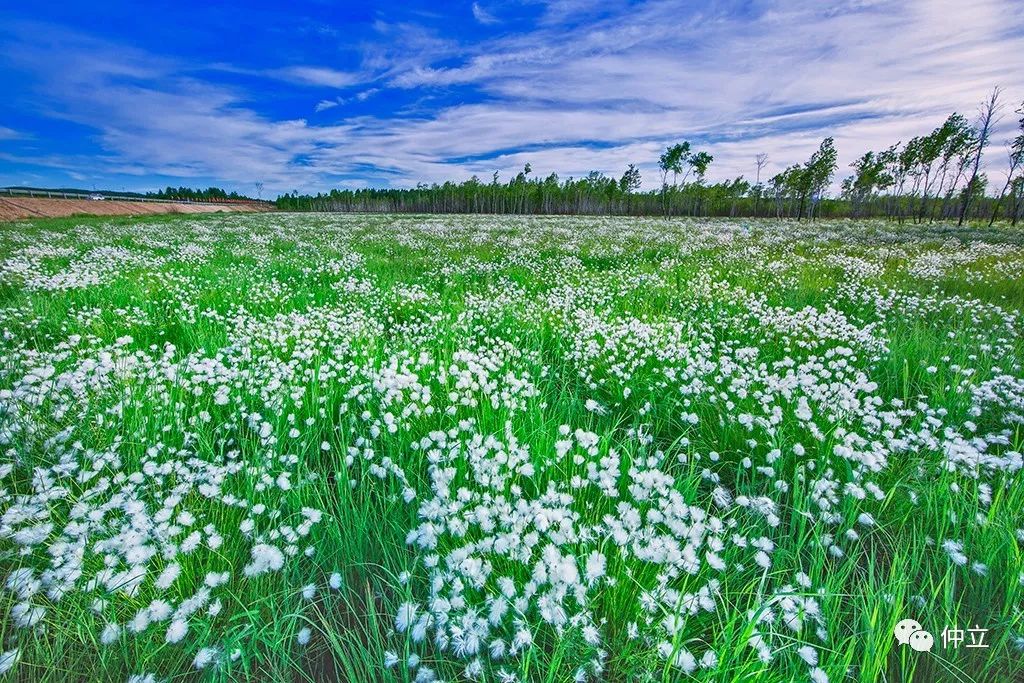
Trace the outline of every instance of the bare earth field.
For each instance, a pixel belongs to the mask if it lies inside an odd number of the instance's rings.
[[[270,205],[253,202],[223,203],[225,204],[199,203],[190,204],[171,202],[154,202],[107,200],[103,201],[25,197],[0,198],[0,220],[14,220],[26,218],[62,217],[78,214],[101,215],[135,215],[181,213],[246,212],[262,212],[271,210]]]

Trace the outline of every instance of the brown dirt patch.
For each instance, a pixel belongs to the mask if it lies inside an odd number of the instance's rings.
[[[208,203],[144,202],[117,200],[94,201],[90,200],[38,198],[32,197],[0,197],[0,221],[4,221],[28,218],[63,217],[79,214],[98,215],[145,215],[179,213],[248,212],[261,212],[273,210],[273,206],[264,203],[252,202],[236,202],[220,204]]]

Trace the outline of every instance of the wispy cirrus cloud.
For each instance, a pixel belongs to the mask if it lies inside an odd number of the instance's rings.
[[[340,97],[332,100],[321,100],[315,105],[314,110],[317,113],[331,109],[340,105],[343,101]]]
[[[482,6],[479,2],[473,2],[471,6],[471,11],[474,18],[480,23],[486,25],[491,25],[499,23],[499,20]]]
[[[368,88],[355,93],[350,97],[346,98],[338,96],[332,99],[325,99],[320,101],[315,105],[314,110],[317,114],[350,102],[363,102],[380,92],[380,88]]]
[[[320,66],[290,66],[272,70],[268,73],[280,79],[290,80],[301,84],[334,88],[344,88],[359,83],[362,79],[360,75]]]
[[[538,172],[577,176],[593,170],[617,174],[629,163],[639,163],[650,187],[656,179],[655,161],[664,144],[686,138],[715,155],[711,179],[753,174],[753,155],[765,151],[771,159],[768,174],[807,157],[825,134],[835,136],[842,166],[867,149],[877,149],[931,130],[952,110],[970,113],[995,83],[1004,86],[1009,101],[1024,99],[1024,20],[1013,13],[1011,0],[979,0],[969,7],[947,0],[913,0],[903,3],[846,2],[824,8],[813,2],[716,3],[696,9],[678,2],[639,2],[623,8],[566,0],[547,4],[531,19],[509,19],[517,27],[484,39],[445,30],[445,17],[428,22],[373,20],[358,42],[321,32],[360,53],[360,64],[334,65],[321,56],[318,65],[211,67],[67,31],[52,48],[14,30],[0,55],[36,85],[28,101],[41,116],[72,122],[90,132],[96,151],[72,157],[107,173],[138,177],[211,178],[242,185],[258,178],[275,190],[322,189],[335,184],[380,183],[403,185],[517,170],[528,160]],[[259,84],[232,81],[233,70],[274,79],[274,101],[266,102]],[[279,102],[296,101],[292,112]]]

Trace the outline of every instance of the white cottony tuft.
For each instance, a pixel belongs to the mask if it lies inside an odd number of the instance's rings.
[[[0,675],[5,674],[13,668],[17,662],[20,656],[20,650],[14,649],[15,650],[4,651],[0,656]]]

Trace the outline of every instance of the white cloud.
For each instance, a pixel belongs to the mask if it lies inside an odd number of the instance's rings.
[[[335,88],[344,88],[359,83],[362,78],[358,75],[325,67],[313,66],[292,66],[274,70],[270,73],[281,79],[289,80],[308,85]]]
[[[655,138],[652,152],[672,139],[691,138],[716,155],[712,178],[752,174],[754,153],[769,151],[773,171],[806,158],[826,134],[835,135],[840,151],[841,175],[855,156],[931,130],[954,109],[970,113],[993,85],[1000,82],[1011,99],[1024,97],[1024,23],[1005,0],[985,0],[969,4],[920,0],[901,4],[846,3],[822,13],[817,3],[779,3],[754,18],[706,12],[684,16],[678,3],[648,3],[623,14],[566,31],[561,25],[483,45],[454,67],[421,66],[396,76],[393,84],[403,87],[473,86],[492,97],[471,111],[463,108],[441,112],[429,125],[436,126],[457,117],[461,122],[451,128],[466,131],[458,147],[477,146],[476,157],[495,150],[494,162],[508,157],[501,152],[516,141],[564,145],[526,154],[540,171],[542,159],[558,171],[575,167],[581,140],[618,144],[590,155],[592,161],[609,160],[601,169],[622,167],[629,160],[619,154]],[[561,17],[579,13],[580,8],[559,3]],[[410,123],[405,132],[414,136],[423,126]],[[448,143],[434,142],[439,154],[446,154]]]
[[[41,90],[48,113],[97,129],[104,156],[65,163],[101,165],[110,172],[220,178],[238,184],[261,178],[274,190],[323,189],[344,178],[382,177],[399,186],[501,172],[505,179],[529,160],[538,174],[581,175],[592,169],[618,176],[628,163],[639,163],[648,187],[656,185],[655,161],[660,150],[671,141],[689,139],[715,155],[709,180],[754,175],[753,155],[765,151],[771,158],[764,177],[808,157],[825,135],[834,135],[840,154],[840,178],[858,155],[931,130],[954,109],[970,115],[995,83],[1004,86],[1008,104],[1015,107],[1024,96],[1024,19],[1014,13],[1012,0],[978,0],[968,5],[950,0],[913,0],[900,4],[850,1],[824,10],[814,1],[770,3],[743,15],[711,9],[694,11],[677,2],[646,2],[607,16],[609,4],[581,7],[582,0],[550,2],[536,29],[465,47],[414,25],[377,22],[381,42],[364,46],[364,74],[319,67],[288,67],[272,71],[275,78],[334,89],[375,82],[349,99],[322,99],[313,108],[318,113],[346,102],[387,98],[389,88],[409,89],[425,96],[413,112],[343,117],[329,125],[314,125],[303,119],[280,120],[259,112],[246,93],[191,76],[170,60],[80,38],[60,40],[60,48],[26,42],[10,47],[25,68],[53,81]],[[430,94],[465,88],[465,103],[430,107]],[[1001,139],[1016,122],[1006,117],[989,163],[1002,163]]]
[[[471,7],[472,13],[477,22],[486,25],[491,25],[499,23],[498,19],[492,14],[482,7],[479,2],[473,2]]]
[[[324,99],[320,101],[315,105],[314,109],[317,113],[339,106],[341,103],[340,97],[339,99],[329,100]]]

